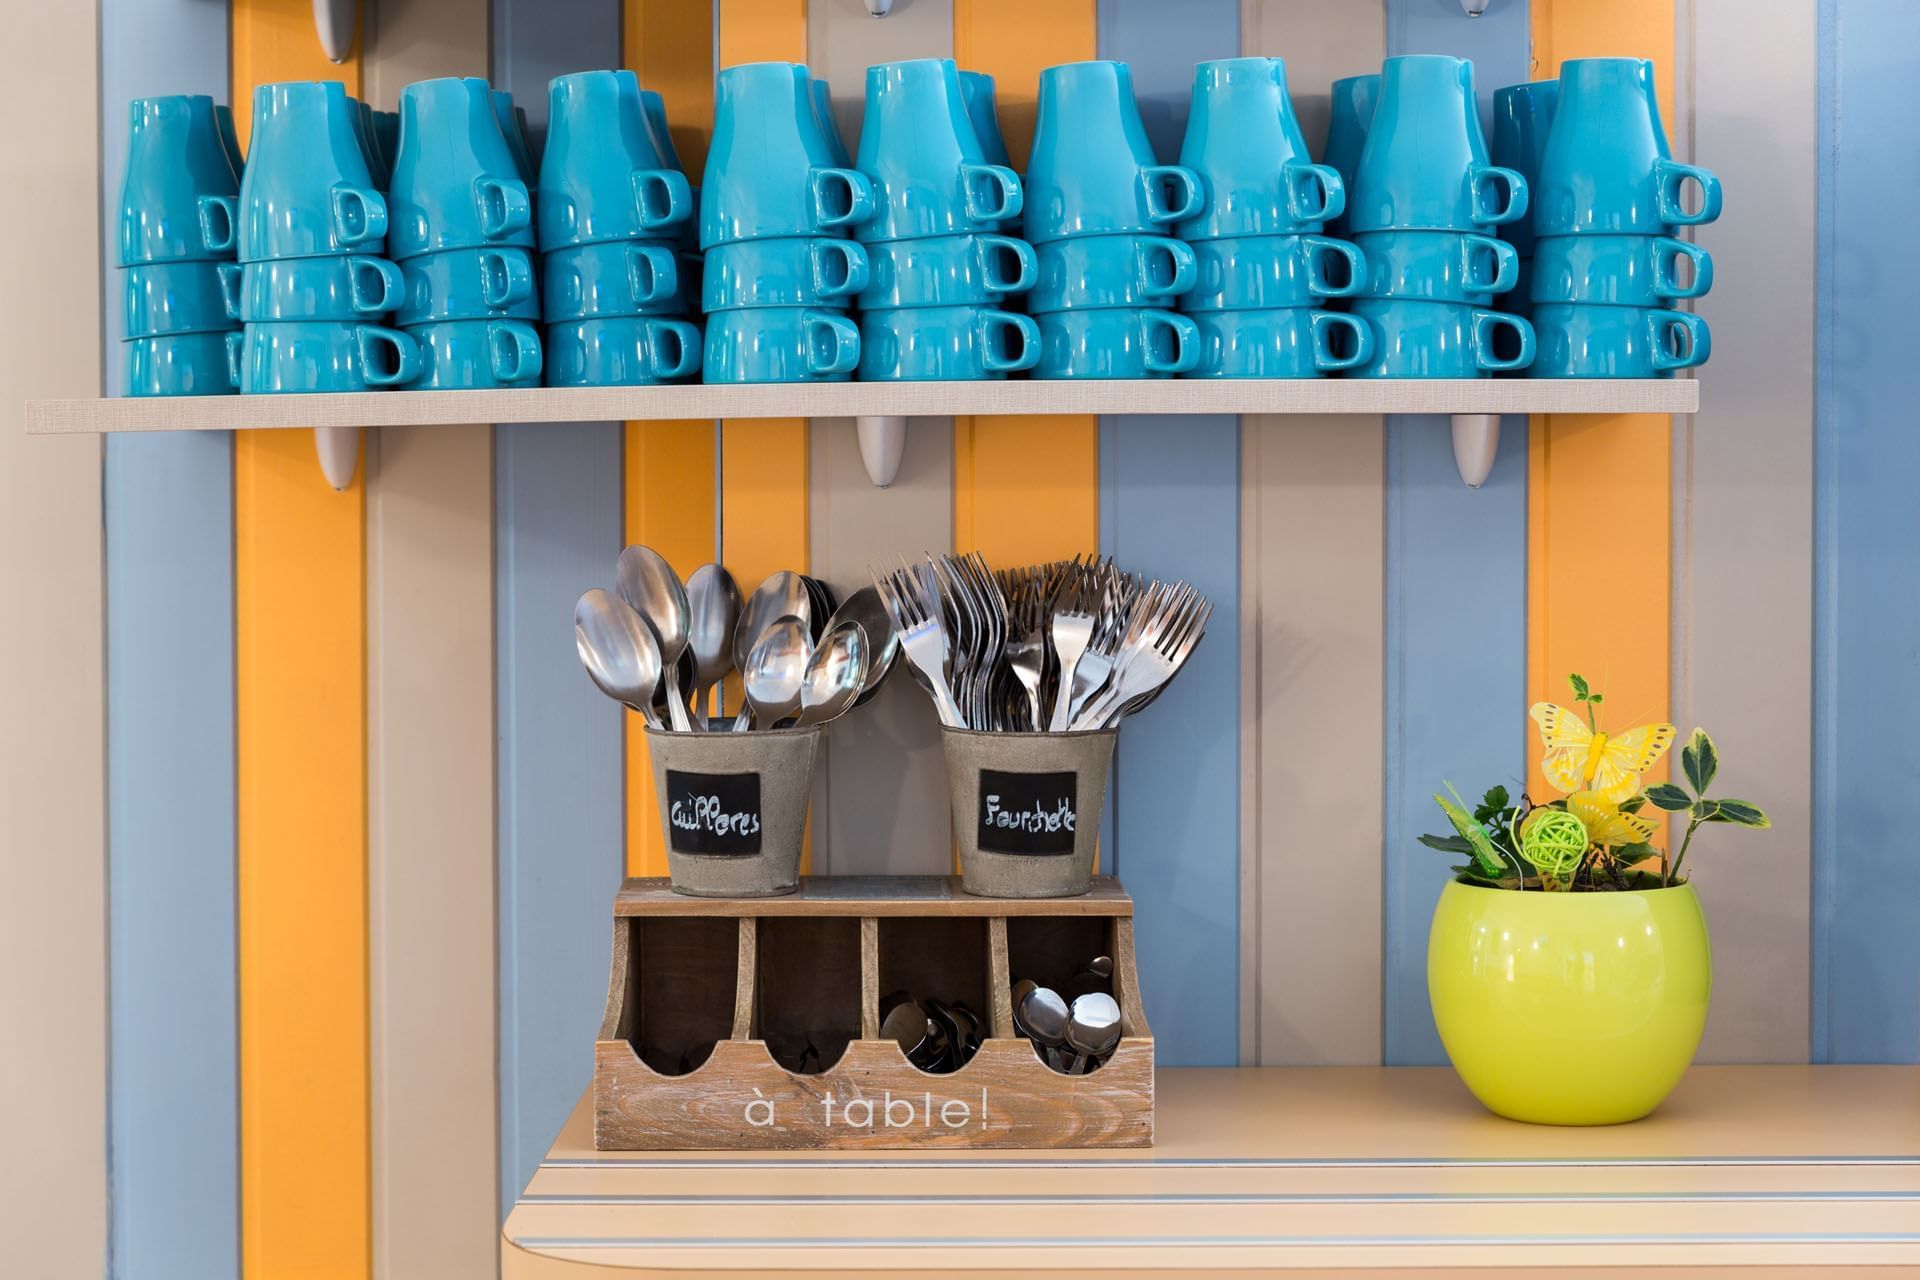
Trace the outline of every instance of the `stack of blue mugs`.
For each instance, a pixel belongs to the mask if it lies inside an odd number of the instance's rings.
[[[1038,324],[1041,348],[1036,378],[1155,379],[1193,371],[1201,353],[1195,321],[1166,308],[1192,284],[1193,253],[1168,234],[1177,224],[1198,218],[1205,206],[1201,179],[1189,167],[1158,164],[1139,114],[1129,66],[1121,62],[1091,61],[1049,67],[1040,74],[1036,131],[1026,177],[1024,232],[1038,254],[1038,277],[1027,303]]]
[[[847,234],[875,213],[874,190],[866,175],[841,162],[845,147],[822,126],[822,108],[807,67],[794,63],[766,62],[728,67],[717,76],[714,131],[701,186],[699,243],[704,253],[702,307],[706,319],[704,379],[711,383],[847,381],[861,362],[860,330],[845,312],[868,282],[868,252]]]
[[[231,304],[246,328],[229,338],[239,388],[243,393],[356,391],[411,382],[422,372],[420,349],[412,336],[372,322],[400,305],[402,289],[401,271],[385,257],[390,212],[369,164],[358,111],[339,82],[294,82],[262,85],[255,90],[250,151],[238,192],[238,267],[231,270]]]
[[[225,337],[236,326],[228,313],[219,267],[233,256],[238,155],[210,97],[177,95],[133,100],[130,107],[129,152],[122,186],[117,259],[122,269],[126,395],[135,396],[227,394],[234,390]]]
[[[452,77],[411,83],[401,92],[399,140],[392,166],[388,246],[402,273],[403,291],[395,322],[419,344],[420,370],[408,385],[415,389],[467,389],[539,385],[544,353],[536,324],[541,314],[531,251],[535,241],[530,193],[489,85],[484,79]]]
[[[1349,233],[1364,257],[1364,281],[1350,309],[1372,329],[1373,355],[1346,376],[1382,378],[1476,378],[1529,365],[1535,356],[1535,334],[1525,319],[1491,309],[1494,297],[1512,288],[1519,261],[1514,249],[1494,233],[1527,213],[1530,192],[1522,174],[1490,163],[1474,93],[1471,63],[1451,57],[1424,55],[1388,58],[1383,65],[1379,89],[1355,171],[1347,209]]]
[[[1712,283],[1712,261],[1705,252],[1675,237],[1676,229],[1711,222],[1721,212],[1720,180],[1705,169],[1673,161],[1658,109],[1652,63],[1631,57],[1570,60],[1562,64],[1556,105],[1540,157],[1533,223],[1532,320],[1539,337],[1539,354],[1528,376],[1555,378],[1648,378],[1703,364],[1710,354],[1710,335],[1704,319],[1672,308],[1673,301],[1705,295]]]
[[[1380,90],[1381,77],[1377,72],[1334,80],[1330,88],[1330,116],[1322,162],[1339,174],[1347,191],[1351,192]],[[1327,218],[1326,231],[1330,236],[1344,237],[1350,233],[1345,202],[1338,215]]]
[[[1497,89],[1493,95],[1493,131],[1490,150],[1494,165],[1517,170],[1526,180],[1530,194],[1537,193],[1541,158],[1558,98],[1558,80],[1544,80]],[[1512,288],[1496,299],[1502,310],[1531,318],[1530,289],[1535,240],[1531,215],[1501,225],[1499,236],[1514,248],[1519,263]]]
[[[862,380],[887,381],[996,379],[1033,367],[1039,356],[1039,332],[1034,320],[998,305],[1034,285],[1036,258],[1029,244],[996,231],[1021,216],[1022,182],[1009,166],[988,161],[967,104],[958,69],[950,59],[924,59],[872,66],[867,71],[865,113],[856,165],[871,185],[874,209],[853,231],[868,257],[868,282],[859,294],[861,347],[858,375]]]
[[[1287,89],[1284,64],[1277,58],[1245,57],[1198,64],[1180,162],[1198,177],[1205,199],[1199,212],[1176,227],[1187,243],[1164,242],[1180,252],[1167,267],[1180,287],[1182,308],[1198,328],[1199,358],[1189,377],[1313,378],[1366,363],[1372,356],[1372,335],[1367,325],[1355,317],[1319,308],[1323,300],[1357,294],[1365,279],[1360,253],[1350,244],[1318,233],[1345,210],[1345,184],[1336,169],[1311,162]],[[1144,254],[1136,261],[1144,277],[1152,259]]]
[[[681,234],[695,207],[687,177],[662,154],[665,118],[652,122],[636,76],[629,70],[583,72],[559,77],[550,83],[548,132],[535,196],[547,332],[546,383],[550,386],[619,386],[683,381],[699,373],[701,362],[700,331],[687,318],[691,302],[681,280]]]

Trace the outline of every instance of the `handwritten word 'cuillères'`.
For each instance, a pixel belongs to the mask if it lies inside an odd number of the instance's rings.
[[[713,795],[689,796],[672,803],[669,812],[670,820],[675,828],[687,831],[708,831],[716,834],[755,835],[762,829],[758,812],[725,812],[719,797]]]
[[[994,828],[1027,832],[1072,832],[1075,828],[1075,813],[1071,801],[1062,798],[1051,810],[1037,802],[1029,809],[1013,810],[1001,808],[999,795],[990,794],[985,797],[986,803],[983,824]]]

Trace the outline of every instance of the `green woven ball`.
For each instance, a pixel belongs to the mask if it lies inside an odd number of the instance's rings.
[[[1558,810],[1545,810],[1527,824],[1522,836],[1522,852],[1543,878],[1562,883],[1570,882],[1588,847],[1588,833],[1582,821],[1572,813]]]

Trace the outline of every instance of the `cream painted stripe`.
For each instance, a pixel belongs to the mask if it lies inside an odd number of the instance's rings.
[[[1774,821],[1770,832],[1706,830],[1696,879],[1713,929],[1717,983],[1701,1057],[1710,1061],[1805,1061],[1809,1052],[1812,649],[1813,407],[1817,108],[1817,6],[1790,0],[1690,0],[1692,76],[1679,72],[1677,120],[1692,119],[1695,158],[1722,177],[1730,197],[1722,218],[1695,236],[1716,260],[1715,288],[1697,307],[1716,339],[1700,413],[1674,422],[1691,447],[1675,474],[1677,646],[1686,654],[1676,674],[1674,717],[1683,730],[1698,722],[1714,733],[1723,761],[1718,789],[1762,803]]]
[[[814,871],[837,874],[943,874],[951,865],[947,784],[937,722],[927,698],[901,669],[878,699],[833,726],[816,783]],[[912,418],[901,472],[888,489],[874,488],[861,462],[854,419],[830,418],[811,422],[809,563],[842,596],[870,582],[868,567],[951,548],[953,521],[953,454],[951,418]],[[832,84],[838,117],[850,148],[857,145],[866,66],[899,59],[952,56],[952,0],[918,0],[876,23],[861,0],[809,0],[809,66]]]
[[[1242,1060],[1263,1065],[1372,1064],[1381,1055],[1382,943],[1381,906],[1384,674],[1384,428],[1380,418],[1247,417],[1242,431]],[[1323,139],[1330,82],[1377,66],[1384,47],[1384,6],[1374,3],[1329,5],[1315,0],[1246,0],[1242,14],[1243,53],[1286,57],[1292,91],[1310,143]]]
[[[107,1249],[106,1142],[107,1056],[101,456],[100,444],[29,439],[18,430],[17,405],[31,396],[101,394],[98,19],[94,3],[17,6],[8,32],[17,54],[0,94],[12,130],[8,154],[19,184],[14,198],[0,203],[0,241],[7,245],[0,282],[9,298],[58,298],[59,306],[10,309],[0,367],[0,403],[9,406],[8,426],[0,431],[0,589],[6,601],[0,664],[8,679],[0,717],[0,1006],[6,1013],[7,1052],[0,1053],[0,1095],[8,1099],[0,1188],[7,1271],[21,1276],[96,1276],[104,1270]]]

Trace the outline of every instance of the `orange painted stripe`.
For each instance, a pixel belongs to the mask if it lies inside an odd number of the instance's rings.
[[[722,68],[736,64],[767,61],[805,62],[807,57],[807,0],[719,0],[719,64]]]
[[[1567,674],[1578,671],[1606,696],[1604,725],[1618,730],[1671,715],[1671,418],[1655,415],[1534,417],[1529,447],[1528,700],[1568,701]],[[1675,0],[1620,0],[1601,6],[1578,0],[1534,0],[1531,16],[1537,74],[1555,76],[1562,60],[1594,56],[1636,56],[1655,60],[1664,118],[1673,120]],[[1553,794],[1539,771],[1539,750],[1529,725],[1529,784],[1535,795]],[[1663,761],[1649,781],[1668,775]]]
[[[711,6],[676,0],[627,0],[624,10],[623,40],[625,65],[636,72],[644,86],[663,95],[676,150],[693,185],[699,185],[711,132],[713,113],[713,65],[715,32]]]
[[[956,418],[955,423],[955,551],[980,550],[995,566],[1017,564],[1093,551],[1098,547],[1098,419],[1090,417]],[[1027,0],[954,0],[954,56],[962,67],[994,74],[1001,126],[1016,168],[1025,166],[1033,133],[1039,74],[1047,66],[1097,57],[1097,20],[1094,0],[1065,0],[1037,5]]]

